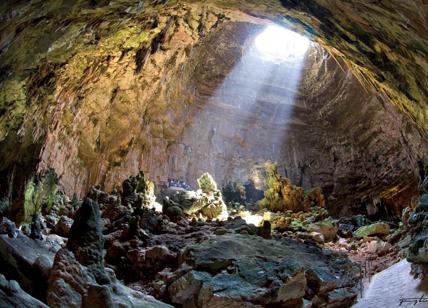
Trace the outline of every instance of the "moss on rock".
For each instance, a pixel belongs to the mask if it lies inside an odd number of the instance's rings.
[[[262,208],[266,208],[272,211],[279,211],[284,212],[288,210],[295,212],[305,211],[306,212],[310,211],[312,206],[317,206],[324,207],[325,203],[321,188],[318,187],[311,190],[307,193],[305,193],[303,188],[291,184],[291,182],[288,178],[281,176],[278,172],[276,163],[268,162],[265,165],[266,175],[266,189],[264,193],[264,198],[257,203]]]

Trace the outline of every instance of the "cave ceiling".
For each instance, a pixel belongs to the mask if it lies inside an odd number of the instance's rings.
[[[206,7],[212,5],[226,9],[237,9],[251,15],[269,19],[286,25],[311,36],[329,50],[332,54],[345,60],[362,81],[373,85],[380,91],[388,96],[400,109],[411,117],[426,131],[428,75],[427,55],[428,51],[428,4],[423,0],[411,0],[407,1],[391,0],[387,1],[377,0],[364,1],[354,0],[340,1],[328,0],[236,1],[211,0],[207,1],[153,1],[149,2],[137,1],[57,1],[46,1],[11,1],[2,3],[3,21],[8,21],[1,27],[9,33],[2,33],[2,48],[6,47],[16,33],[22,31],[26,24],[31,25],[50,22],[65,27],[67,23],[82,23],[91,22],[94,27],[102,21],[121,22],[123,26],[144,16],[144,11],[158,11],[168,7],[181,6],[187,3]]]

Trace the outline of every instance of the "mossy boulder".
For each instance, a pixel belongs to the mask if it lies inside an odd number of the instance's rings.
[[[182,188],[170,189],[169,196],[172,202],[171,204],[175,204],[180,207],[185,214],[190,215],[200,215],[207,219],[218,219],[222,220],[228,217],[227,209],[222,196],[221,191],[217,189],[217,185],[212,176],[208,173],[204,173],[198,180],[199,189],[196,191],[188,191]]]
[[[326,242],[327,241],[331,241],[335,239],[337,235],[338,230],[338,226],[337,225],[334,221],[328,220],[324,220],[309,225],[307,229],[311,232],[314,232],[322,234]]]
[[[381,236],[388,235],[390,232],[390,228],[388,224],[383,222],[380,222],[376,223],[364,226],[361,227],[354,232],[355,237],[363,237],[374,236],[376,235]]]
[[[220,219],[222,220],[228,217],[227,208],[223,200],[221,192],[218,188],[217,184],[213,178],[209,173],[204,173],[201,177],[197,179],[198,184],[200,193],[200,197],[193,203],[192,208],[201,214],[205,217],[209,219]]]

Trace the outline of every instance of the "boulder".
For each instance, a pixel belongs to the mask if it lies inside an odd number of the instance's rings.
[[[168,292],[170,296],[172,303],[190,306],[192,304],[198,307],[198,303],[207,302],[206,298],[203,298],[204,294],[200,292],[203,284],[210,281],[212,277],[209,273],[198,271],[193,270],[174,281],[168,288]]]
[[[308,225],[308,230],[312,232],[316,232],[322,234],[326,242],[327,241],[331,241],[335,239],[337,235],[338,229],[338,228],[335,222],[328,220],[324,220]]]
[[[312,239],[318,243],[320,243],[320,244],[325,242],[325,238],[323,234],[318,232],[311,232],[310,234]]]
[[[151,271],[155,271],[156,272],[168,266],[173,266],[177,263],[176,258],[177,257],[176,253],[171,252],[167,247],[159,245],[148,248],[145,252],[145,267]]]
[[[217,187],[217,185],[211,175],[205,172],[198,180],[199,190],[197,191],[188,191],[182,188],[169,188],[167,192],[167,198],[165,203],[164,201],[164,209],[166,210],[170,207],[175,206],[179,206],[186,215],[201,215],[208,219],[215,219],[224,220],[228,218],[227,208],[223,200],[221,192]]]
[[[326,307],[333,308],[338,307],[336,308],[343,307],[351,307],[355,301],[357,296],[357,291],[355,288],[347,287],[345,288],[339,288],[329,292],[324,296],[315,296],[312,301],[312,307]]]
[[[9,237],[14,238],[18,236],[18,230],[16,227],[14,222],[4,217],[1,218],[0,227],[0,234],[7,234]]]
[[[393,246],[389,243],[381,240],[375,240],[367,243],[367,251],[370,253],[375,254],[381,256],[389,252],[392,247]]]
[[[5,234],[0,235],[0,272],[15,280],[28,292],[40,300],[44,300],[46,296],[47,278],[47,274],[52,266],[56,247],[52,246],[51,242],[43,241],[37,241],[33,240],[19,232],[17,238],[11,238]]]
[[[412,273],[416,276],[425,276],[428,272],[428,223],[427,225],[428,217],[428,195],[423,183],[421,189],[422,194],[420,196],[416,207],[414,213],[409,216],[408,223],[411,236],[408,249],[407,260],[412,263]]]
[[[198,200],[199,196],[196,191],[189,191],[182,188],[171,187],[166,191],[166,195],[165,200],[166,198],[167,202],[164,202],[165,209],[166,208],[170,206],[177,205],[182,208],[185,213],[189,213],[189,208],[190,210],[192,206],[195,201]],[[172,202],[169,204],[170,200]]]
[[[73,224],[73,219],[70,218],[66,216],[61,216],[61,217],[55,226],[53,230],[53,232],[61,236],[69,238],[71,228]]]
[[[360,227],[354,232],[354,236],[358,237],[379,236],[383,236],[388,235],[390,231],[390,227],[387,223],[379,222],[377,223],[376,223]]]
[[[16,281],[12,280],[8,281],[1,273],[0,276],[0,307],[9,307],[32,308],[48,308],[48,306],[43,303],[22,290],[20,286]]]
[[[176,205],[165,207],[164,205],[162,212],[166,215],[167,215],[170,220],[176,222],[180,220],[180,219],[184,217],[184,215],[183,211],[181,207]]]

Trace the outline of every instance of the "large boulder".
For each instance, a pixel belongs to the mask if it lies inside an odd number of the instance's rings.
[[[377,223],[376,223],[360,227],[354,233],[355,236],[358,237],[381,236],[384,236],[389,234],[390,232],[390,228],[388,224],[383,222],[379,222]]]
[[[367,247],[366,248],[367,252],[381,256],[389,252],[392,246],[390,243],[380,240],[374,240],[367,243]]]
[[[19,232],[16,238],[12,238],[5,234],[0,235],[0,272],[17,281],[24,289],[40,300],[44,300],[46,296],[47,278],[49,271],[52,266],[55,253],[59,247],[50,241],[37,241],[33,240]]]
[[[7,234],[9,237],[14,238],[18,236],[18,230],[14,222],[10,220],[5,217],[2,217],[0,223],[0,234]]]

